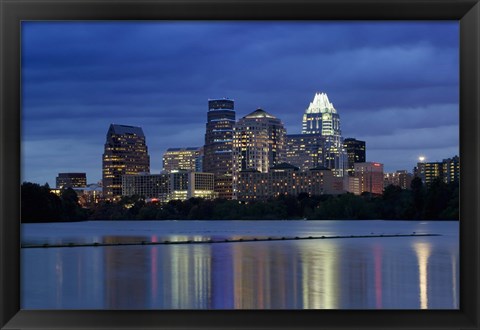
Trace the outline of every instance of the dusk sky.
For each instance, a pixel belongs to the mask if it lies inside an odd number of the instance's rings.
[[[260,107],[284,121],[288,134],[300,134],[302,115],[317,92],[325,92],[340,115],[342,135],[367,141],[367,161],[383,162],[386,171],[405,169],[411,172],[421,154],[429,161],[439,161],[459,154],[459,22],[261,22],[165,21],[158,22],[22,22],[22,180],[55,186],[55,178],[59,172],[86,172],[88,183],[96,183],[102,177],[102,157],[107,130],[111,123],[143,127],[151,160],[151,173],[159,173],[162,168],[162,155],[168,147],[190,147],[203,145],[209,99],[226,97],[235,100],[237,120]]]

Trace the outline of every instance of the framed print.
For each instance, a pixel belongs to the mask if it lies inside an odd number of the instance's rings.
[[[1,0],[1,82],[0,197],[2,310],[1,329],[89,328],[166,329],[192,328],[290,329],[317,328],[478,329],[478,266],[479,134],[480,4],[476,1],[238,1],[30,1]]]

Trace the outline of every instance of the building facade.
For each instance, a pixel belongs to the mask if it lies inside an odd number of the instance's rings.
[[[281,120],[261,109],[258,109],[238,120],[234,127],[233,152],[233,163],[232,165],[233,177],[234,199],[237,191],[236,184],[239,172],[245,170],[255,170],[265,174],[270,168],[285,161],[285,136],[286,132],[283,124]]]
[[[301,193],[306,193],[311,196],[327,194],[339,194],[344,193],[342,178],[335,177],[330,169],[323,167],[316,168],[305,171],[300,171],[299,168],[287,163],[282,163],[271,168],[266,174],[252,169],[248,169],[240,172],[238,182],[238,192],[237,199],[241,201],[247,201],[264,200],[277,197],[281,195],[287,195],[296,196]]]
[[[102,173],[103,177],[103,194],[105,199],[114,201],[119,199],[122,195],[122,176],[150,172],[150,159],[147,148],[146,141],[142,128],[132,126],[111,124],[107,133],[102,165],[103,169]]]
[[[286,135],[286,162],[294,166],[298,167],[302,172],[312,168],[323,166],[325,147],[325,138],[318,134],[293,134],[289,135]]]
[[[437,178],[441,179],[444,183],[459,182],[460,178],[460,160],[458,156],[454,156],[454,157],[442,160],[442,162],[419,162],[414,170],[414,174],[422,179],[423,183],[428,186]]]
[[[234,101],[229,99],[214,99],[208,101],[208,108],[206,129],[203,162],[203,171],[215,174],[215,190],[221,198],[231,199],[233,194],[232,187],[232,160],[233,138],[233,128],[236,117],[234,107]]]
[[[354,163],[354,177],[347,177],[348,183],[348,191],[353,193],[359,195],[365,192],[378,195],[383,194],[384,184],[384,179],[383,164],[375,162],[365,162],[361,163]]]
[[[318,134],[325,138],[325,144],[323,162],[323,166],[331,169],[335,176],[342,177],[346,174],[345,171],[347,164],[347,156],[343,144],[343,140],[340,127],[340,118],[337,111],[329,100],[327,94],[323,93],[316,93],[312,102],[310,103],[303,116],[302,125],[302,134]]]
[[[190,171],[197,171],[201,172],[201,160],[198,159],[203,157],[203,147],[188,147],[186,148],[170,148],[164,153],[163,158],[163,171],[169,173],[173,171],[185,170]]]
[[[87,184],[86,173],[59,173],[57,177],[56,178],[56,189],[75,188],[82,188],[87,186]]]
[[[348,161],[347,162],[347,166],[346,171],[349,176],[354,176],[354,163],[359,163],[366,162],[366,145],[365,141],[361,141],[353,138],[345,138],[343,141],[343,146],[346,152]]]
[[[214,190],[214,175],[211,173],[203,173],[187,171],[173,171],[175,172],[160,174],[148,174],[126,175],[122,177],[122,196],[132,196],[134,195],[141,196],[147,199],[154,199],[163,202],[167,202],[171,200],[186,200],[193,197],[198,197],[208,199],[215,199],[217,195]]]

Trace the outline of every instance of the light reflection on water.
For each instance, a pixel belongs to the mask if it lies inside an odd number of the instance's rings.
[[[31,249],[22,249],[22,308],[27,309],[359,309],[382,308],[409,309],[440,308],[458,309],[458,243],[450,237],[418,237],[285,241],[205,244]],[[158,240],[157,235],[145,236],[102,236],[104,242],[116,242],[138,240]],[[206,236],[173,235],[169,239],[186,240],[203,240]]]

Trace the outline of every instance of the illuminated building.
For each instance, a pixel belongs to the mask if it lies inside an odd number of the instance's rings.
[[[364,141],[357,140],[353,138],[347,138],[343,140],[343,146],[347,154],[348,164],[346,170],[349,176],[353,176],[354,172],[354,163],[361,163],[366,161],[366,145]]]
[[[215,191],[218,192],[220,198],[232,199],[232,158],[233,136],[233,127],[235,123],[235,118],[234,101],[227,99],[214,99],[208,101],[209,110],[208,108],[205,139],[203,165],[203,172],[215,173]]]
[[[459,182],[460,174],[460,162],[458,156],[455,156],[452,158],[445,159],[441,162],[419,162],[414,170],[415,175],[421,178],[423,183],[429,186],[435,179],[440,178],[444,183]]]
[[[354,163],[354,177],[348,177],[348,191],[353,193],[359,195],[365,192],[376,194],[383,194],[384,184],[384,179],[383,164],[375,162],[364,162],[360,163]]]
[[[73,188],[77,188],[86,187],[87,183],[86,177],[86,173],[59,173],[57,177],[56,178],[56,189]]]
[[[135,175],[126,175],[122,177],[122,196],[131,196],[135,195],[147,198],[157,198],[161,200],[167,200],[169,195],[171,191],[170,186],[170,174],[139,174]]]
[[[170,173],[160,174],[148,174],[126,175],[122,177],[122,196],[131,196],[135,195],[143,197],[147,199],[158,199],[159,202],[167,202],[171,200],[185,200],[194,197],[198,197],[208,199],[213,199],[218,196],[214,191],[214,174],[210,173],[205,173],[186,171],[174,171]]]
[[[312,196],[327,194],[339,194],[344,193],[342,178],[335,177],[330,169],[323,167],[315,168],[300,172],[299,168],[287,163],[281,163],[271,168],[266,174],[253,169],[249,169],[239,172],[237,199],[243,201],[264,200],[282,195],[289,195],[296,196],[301,193],[306,193]]]
[[[238,178],[238,173],[243,170],[256,170],[262,173],[268,172],[269,168],[274,166],[284,161],[285,157],[285,129],[281,120],[261,109],[258,109],[238,120],[234,127],[233,156],[233,173],[234,195],[235,197],[236,190],[235,185]]]
[[[170,148],[164,153],[163,158],[163,169],[165,172],[169,172],[181,170],[196,171],[201,171],[199,164],[200,161],[199,158],[203,157],[203,147],[189,147],[187,148]]]
[[[150,160],[144,134],[142,128],[131,126],[111,124],[107,133],[104,153],[103,156],[103,190],[104,198],[111,200],[118,200],[122,194],[122,175],[131,175],[141,173],[149,173],[150,169]]]
[[[396,172],[388,173],[384,173],[384,187],[386,187],[390,185],[398,186],[402,188],[403,189],[410,189],[411,182],[413,178],[413,174],[409,173],[405,170],[397,170]]]
[[[340,122],[340,118],[337,111],[329,100],[327,94],[323,93],[316,93],[313,100],[303,115],[302,128],[302,134],[319,134],[325,138],[325,145],[323,161],[324,166],[331,169],[336,176],[343,178],[347,160],[347,156],[343,144],[343,139],[341,135]]]
[[[458,156],[454,156],[453,158],[444,159],[442,162],[442,165],[443,179],[445,183],[457,182],[458,183],[460,179],[460,161]]]
[[[293,134],[291,135],[286,135],[286,162],[297,167],[302,171],[321,166],[323,166],[323,162],[325,143],[325,138],[318,134]]]

